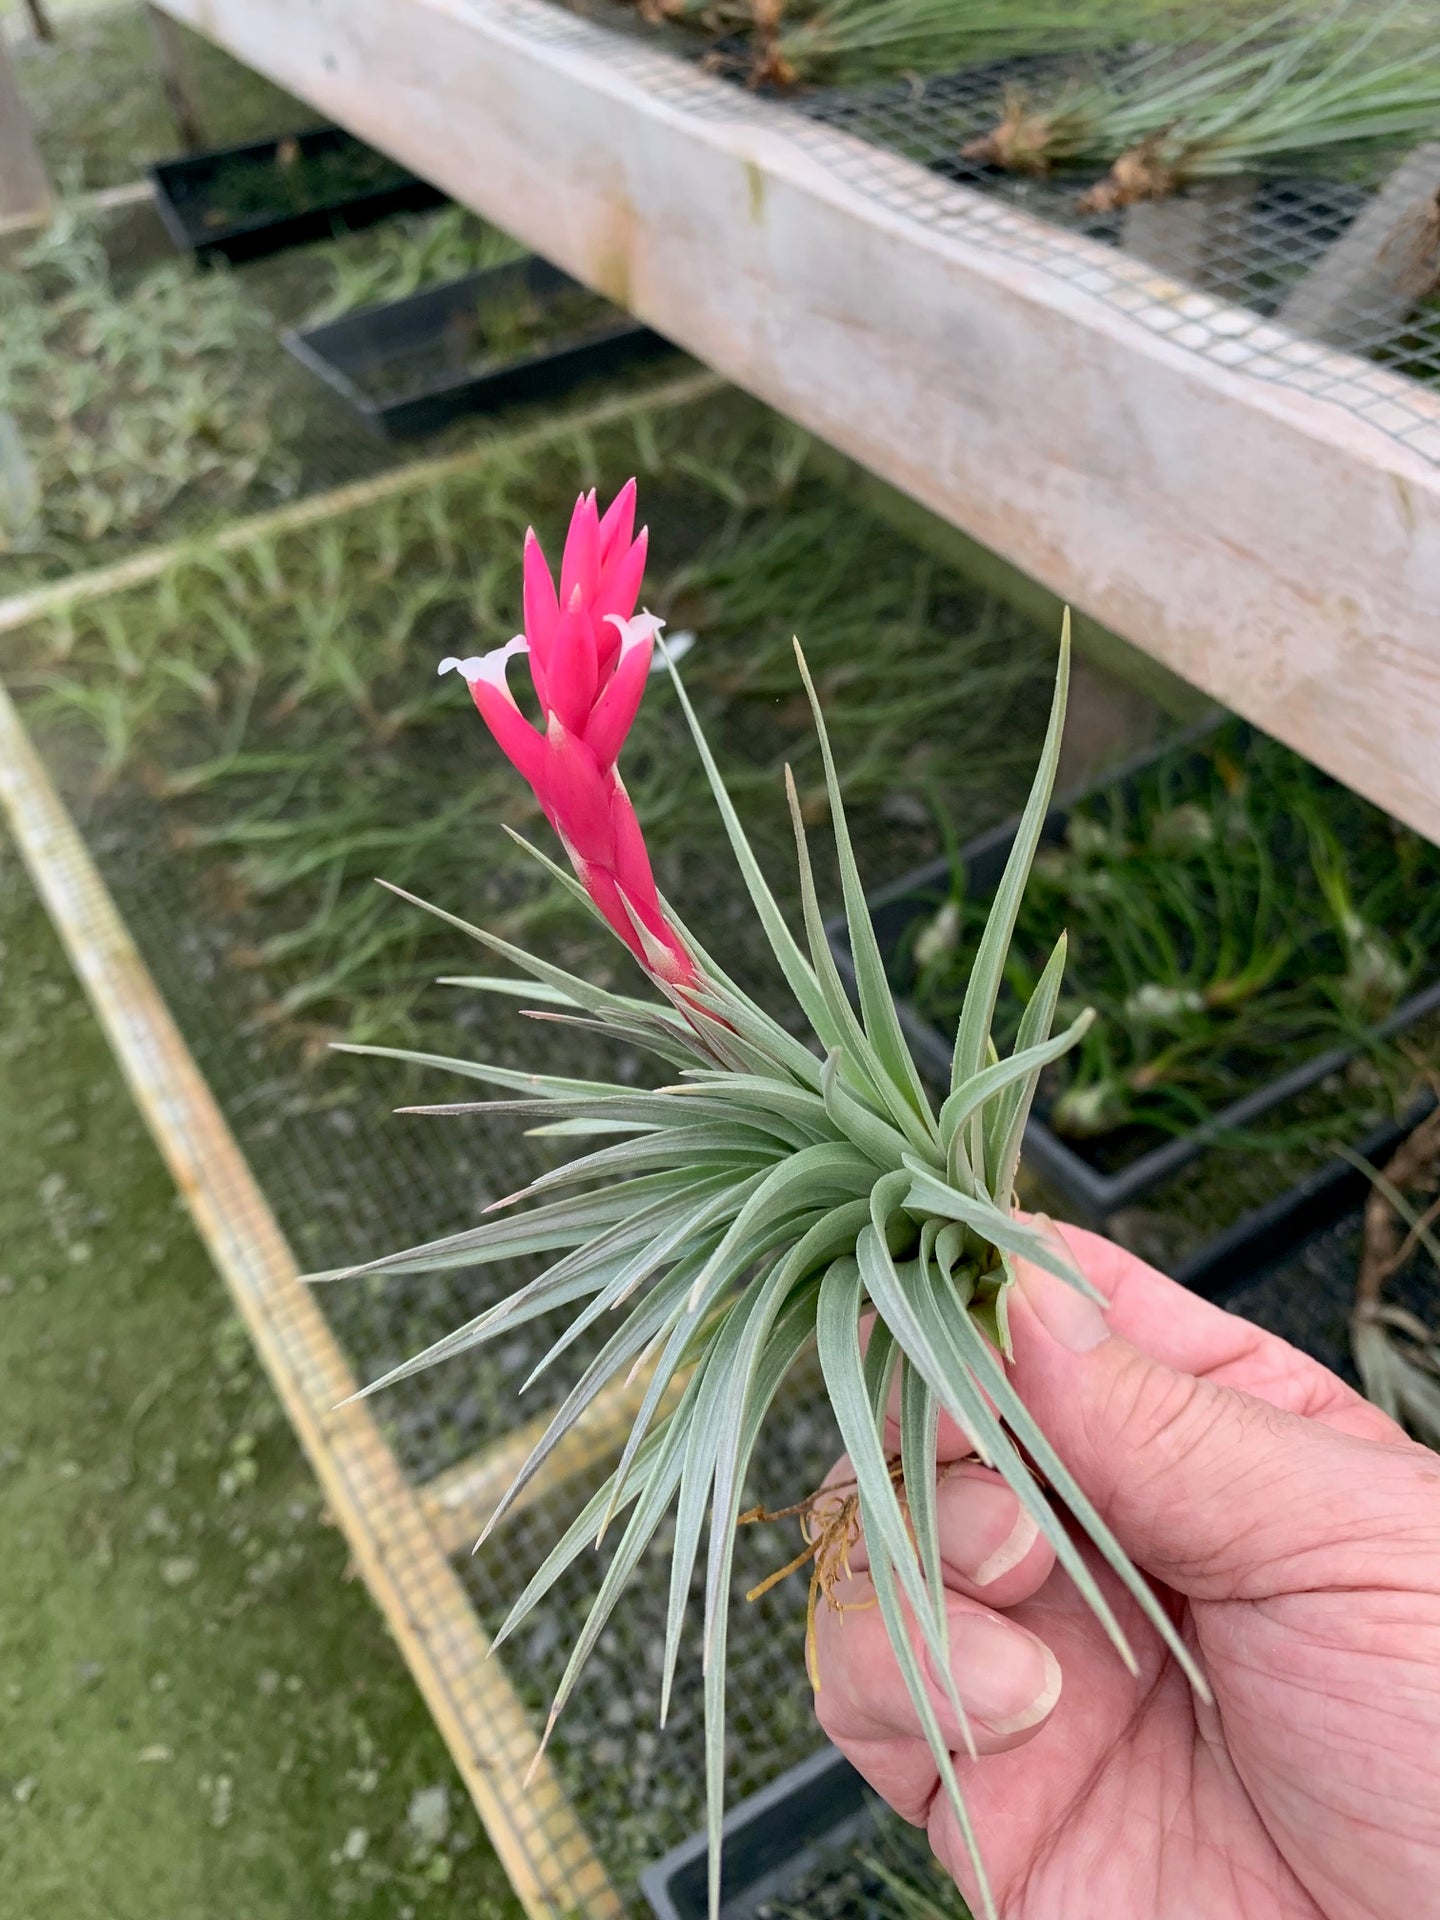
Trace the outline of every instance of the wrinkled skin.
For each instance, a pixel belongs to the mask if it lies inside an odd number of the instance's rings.
[[[1192,1296],[1099,1237],[1064,1228],[1073,1256],[1111,1301],[1105,1319],[1052,1276],[1023,1269],[1012,1316],[1016,1385],[1054,1445],[1161,1596],[1210,1680],[1215,1704],[1201,1702],[1115,1580],[1090,1556],[1140,1660],[1133,1678],[1006,1489],[971,1459],[959,1432],[942,1428],[940,1505],[954,1673],[981,1755],[968,1760],[940,1688],[934,1690],[1002,1920],[1412,1920],[1440,1914],[1440,1461],[1323,1368],[1276,1338]],[[862,1539],[852,1557],[853,1578],[819,1619],[817,1713],[827,1733],[902,1816],[926,1827],[936,1852],[980,1911],[968,1856],[874,1607]]]

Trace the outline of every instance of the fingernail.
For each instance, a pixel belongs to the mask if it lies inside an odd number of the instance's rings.
[[[959,1473],[943,1481],[938,1493],[946,1562],[980,1588],[992,1583],[1021,1562],[1038,1536],[1038,1525],[1007,1486],[989,1474]]]
[[[1058,1276],[1028,1261],[1017,1262],[1019,1289],[1037,1320],[1058,1343],[1074,1353],[1091,1351],[1108,1337],[1109,1330],[1099,1306],[1073,1286]]]
[[[950,1660],[957,1690],[968,1717],[993,1736],[1007,1736],[1035,1725],[1053,1709],[1062,1687],[1059,1663],[1045,1643],[1005,1618],[979,1612],[950,1615]],[[932,1680],[939,1682],[927,1651]]]

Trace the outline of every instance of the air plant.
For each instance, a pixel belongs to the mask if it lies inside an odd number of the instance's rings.
[[[1066,950],[1059,936],[1005,1058],[997,1056],[991,1028],[1016,915],[1049,802],[1065,716],[1069,647],[1066,628],[1040,765],[964,998],[947,1097],[935,1106],[907,1049],[867,911],[824,717],[798,641],[794,654],[817,734],[860,996],[853,1009],[828,950],[795,782],[786,780],[800,879],[804,937],[793,934],[758,863],[677,673],[671,674],[731,848],[794,1007],[785,1025],[746,994],[658,893],[638,820],[616,764],[645,685],[661,622],[635,610],[647,535],[633,538],[634,482],[601,515],[593,492],[576,505],[556,587],[533,533],[524,548],[524,633],[488,654],[441,664],[464,675],[486,725],[527,782],[569,856],[573,876],[532,847],[540,866],[613,933],[647,978],[648,996],[615,993],[432,906],[513,970],[469,982],[475,989],[531,996],[537,1016],[644,1052],[669,1078],[653,1090],[453,1059],[443,1064],[508,1096],[417,1111],[510,1114],[585,1150],[494,1205],[480,1226],[327,1278],[460,1269],[539,1252],[553,1259],[536,1279],[365,1389],[371,1392],[560,1308],[573,1315],[537,1372],[601,1322],[610,1329],[497,1508],[487,1536],[606,1385],[643,1377],[644,1394],[616,1469],[552,1547],[495,1638],[502,1643],[587,1548],[609,1534],[616,1544],[555,1696],[546,1737],[666,1511],[676,1509],[661,1692],[664,1720],[707,1515],[703,1626],[710,1910],[719,1910],[727,1632],[737,1520],[763,1427],[799,1359],[814,1347],[856,1481],[835,1523],[809,1502],[813,1605],[827,1604],[858,1513],[863,1515],[876,1594],[897,1659],[970,1851],[984,1913],[995,1905],[909,1624],[913,1621],[934,1673],[951,1674],[935,1496],[937,1420],[947,1412],[1015,1491],[1132,1671],[1135,1655],[1071,1528],[1085,1534],[1203,1695],[1206,1683],[1165,1613],[1026,1410],[1008,1376],[1008,1300],[1021,1255],[1094,1293],[1049,1235],[1012,1210],[1021,1141],[1039,1073],[1084,1036],[1089,1012],[1052,1034]],[[506,679],[515,660],[526,660],[542,726],[524,717]],[[886,1454],[885,1415],[892,1387],[900,1393],[900,1454]],[[951,1709],[968,1730],[957,1686],[947,1681]]]
[[[769,35],[772,65],[793,80],[826,79],[840,84],[949,71],[990,62],[1043,54],[1048,57],[1132,43],[1161,27],[1176,10],[1177,0],[1038,0],[1019,8],[1010,0],[821,0],[820,4],[782,10]]]
[[[1429,1325],[1410,1310],[1385,1298],[1387,1285],[1418,1259],[1425,1264],[1432,1286],[1440,1283],[1440,1238],[1435,1229],[1440,1216],[1440,1109],[1434,1110],[1410,1133],[1381,1170],[1351,1152],[1346,1155],[1367,1174],[1373,1186],[1365,1207],[1361,1264],[1351,1319],[1352,1349],[1366,1395],[1427,1445],[1440,1449],[1440,1329]],[[1432,1077],[1432,1089],[1440,1094],[1440,1084]]]
[[[1043,176],[1061,168],[1109,167],[1107,177],[1081,197],[1081,210],[1106,213],[1140,201],[1164,198],[1194,181],[1239,175],[1276,161],[1301,164],[1320,154],[1377,142],[1424,139],[1440,129],[1440,70],[1397,32],[1409,16],[1408,0],[1372,16],[1347,0],[1318,20],[1308,8],[1289,5],[1213,45],[1178,54],[1170,47],[1149,51],[1109,74],[1063,84],[1048,100],[1020,87],[1010,89],[1001,121],[963,148],[964,157],[1011,171]]]
[[[820,81],[843,85],[944,73],[988,62],[1037,55],[1051,56],[1127,44],[1164,27],[1184,0],[1036,0],[1020,9],[1010,0],[638,0],[644,18],[682,24],[746,49],[745,58],[724,56],[726,67],[741,68],[750,84],[786,88]]]

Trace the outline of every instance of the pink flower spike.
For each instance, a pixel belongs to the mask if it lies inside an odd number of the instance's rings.
[[[601,558],[598,512],[594,490],[589,494],[580,498],[573,513],[562,559],[559,600],[562,608],[568,607],[577,587],[585,604],[591,602],[599,582]]]
[[[582,602],[577,588],[556,625],[554,645],[545,675],[548,694],[546,711],[558,716],[570,734],[582,735],[597,693],[596,635],[591,615]]]
[[[637,481],[632,477],[617,494],[599,524],[601,568],[608,566],[631,542],[636,508]]]
[[[473,700],[502,751],[533,788],[542,782],[547,755],[545,740],[521,714],[509,690],[506,677],[508,662],[516,654],[528,651],[524,636],[517,636],[506,645],[486,655],[459,660],[451,656],[440,663],[440,674],[457,668],[468,682]]]
[[[627,621],[613,615],[606,616],[607,623],[618,632],[619,656],[614,672],[595,703],[584,731],[585,743],[590,746],[602,768],[612,767],[630,730],[643,695],[652,660],[654,639],[666,623],[647,612]]]
[[[544,668],[548,661],[553,641],[554,629],[559,616],[559,604],[547,561],[532,527],[526,534],[523,558],[523,610],[525,631],[534,656]]]
[[[639,912],[653,927],[664,928],[664,923],[648,852],[635,810],[617,773],[611,777],[610,811],[613,853],[612,863],[616,878]]]
[[[626,621],[633,615],[643,576],[648,550],[648,529],[643,529],[631,546],[619,553],[603,572],[595,600],[595,612],[598,623],[612,622],[615,616]],[[601,625],[599,652],[602,677],[614,655],[614,642]]]
[[[548,807],[576,863],[597,863],[608,870],[615,864],[610,786],[588,746],[578,737],[568,732],[557,715],[551,715],[545,739],[546,756],[539,796]]]
[[[646,954],[615,880],[609,872],[592,863],[584,863],[566,846],[580,881],[608,924],[641,964],[646,965]]]

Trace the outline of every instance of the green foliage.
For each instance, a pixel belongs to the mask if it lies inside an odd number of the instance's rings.
[[[163,90],[153,34],[142,5],[104,5],[66,10],[57,20],[56,39],[48,45],[23,34],[10,48],[17,76],[49,174],[72,189],[92,190],[121,185],[139,177],[148,162],[173,156],[182,144]],[[238,143],[315,124],[315,109],[287,95],[200,35],[178,28],[206,138],[214,147]]]
[[[998,1031],[1008,1042],[1048,960],[1055,926],[1068,928],[1072,984],[1060,1017],[1090,1002],[1102,1017],[1078,1049],[1047,1075],[1048,1121],[1061,1133],[1114,1144],[1121,1157],[1190,1129],[1229,1102],[1325,1047],[1363,1040],[1373,1024],[1433,975],[1440,942],[1440,857],[1427,843],[1272,740],[1232,724],[1206,742],[1165,755],[1128,790],[1107,786],[1071,811],[1064,840],[1040,852],[1011,946]],[[918,1008],[943,1028],[955,1019],[988,911],[957,873],[954,891],[930,920],[917,920],[908,953]]]
[[[1410,0],[1397,0],[1377,13],[1367,0],[1343,0],[1327,11],[1289,0],[1279,10],[1215,43],[1151,49],[1112,71],[1062,83],[1047,98],[1012,88],[1001,123],[966,148],[967,156],[1020,172],[1044,174],[1058,167],[1112,167],[1108,178],[1081,203],[1099,212],[1167,194],[1191,180],[1246,173],[1278,161],[1293,167],[1374,144],[1422,140],[1440,131],[1440,71],[1417,32]]]
[[[1067,633],[1035,786],[961,1010],[952,1093],[936,1113],[904,1044],[866,907],[824,720],[798,642],[795,649],[816,727],[861,1007],[848,1003],[819,919],[795,788],[790,802],[800,862],[804,939],[792,934],[742,827],[677,675],[673,675],[736,861],[793,1004],[784,1025],[751,999],[687,930],[701,982],[662,1001],[614,993],[433,907],[512,970],[538,980],[548,1013],[652,1054],[671,1078],[658,1089],[530,1074],[519,1097],[417,1110],[439,1114],[503,1112],[602,1142],[494,1207],[480,1226],[351,1270],[360,1275],[401,1275],[486,1264],[538,1252],[560,1255],[538,1277],[366,1389],[368,1393],[564,1306],[576,1311],[537,1374],[596,1320],[613,1329],[563,1400],[486,1530],[490,1532],[599,1393],[639,1367],[649,1371],[647,1393],[618,1466],[547,1556],[495,1638],[500,1645],[587,1547],[613,1523],[620,1537],[553,1701],[551,1727],[665,1513],[676,1510],[661,1706],[668,1700],[708,1515],[702,1618],[711,1914],[719,1909],[727,1635],[736,1529],[750,1463],[788,1374],[813,1343],[857,1485],[876,1595],[898,1662],[971,1856],[987,1917],[995,1907],[909,1623],[916,1622],[933,1673],[950,1674],[934,1487],[938,1412],[955,1419],[1010,1485],[1132,1670],[1135,1657],[1070,1528],[1082,1530],[1201,1692],[1205,1683],[1162,1609],[1028,1414],[1005,1373],[1006,1297],[1021,1253],[1087,1293],[1091,1287],[1041,1229],[1016,1218],[1007,1176],[1040,1070],[1086,1031],[1088,1013],[1051,1039],[1058,971],[1038,988],[1022,1049],[997,1059],[989,1033],[1013,921],[1058,765],[1068,679]],[[897,1380],[903,1397],[900,1474],[884,1450],[886,1406]],[[514,1094],[521,1075],[482,1063],[455,1060],[453,1069]],[[656,1417],[669,1386],[681,1390],[673,1412]],[[964,1709],[952,1681],[949,1701],[963,1729]],[[876,1314],[866,1345],[861,1317]]]
[[[364,306],[393,301],[520,256],[520,244],[455,204],[433,213],[390,219],[358,234],[346,235],[313,251],[313,264],[329,284],[308,315],[308,324],[318,324]]]
[[[235,965],[263,970],[273,1022],[300,1039],[419,1040],[434,982],[453,950],[374,888],[377,871],[426,896],[464,901],[510,938],[589,942],[564,893],[503,839],[479,837],[497,817],[540,826],[474,714],[433,671],[441,656],[514,631],[520,614],[511,571],[496,556],[515,551],[531,516],[548,539],[564,526],[578,484],[637,470],[654,532],[648,603],[700,637],[687,662],[695,701],[735,769],[735,798],[768,856],[786,858],[791,828],[772,806],[785,760],[793,761],[804,816],[822,823],[829,803],[806,706],[796,687],[782,605],[803,619],[819,684],[844,704],[838,737],[847,763],[845,791],[869,843],[919,858],[952,808],[995,813],[1018,793],[1033,732],[1027,698],[1044,668],[1030,631],[836,496],[807,471],[805,437],[735,396],[696,409],[649,409],[638,395],[633,416],[598,437],[558,430],[547,448],[494,452],[471,470],[226,554],[195,552],[155,585],[60,614],[27,637],[11,674],[31,713],[106,790],[140,781],[166,797],[178,852],[223,870]],[[657,682],[627,748],[627,784],[645,818],[662,885],[723,913],[740,907],[724,880],[724,843],[673,697]],[[614,970],[614,953],[590,941],[585,964]],[[997,754],[991,736],[994,713],[1005,714],[1009,751]]]
[[[266,316],[229,272],[200,273],[180,260],[153,268],[128,288],[116,282],[94,230],[68,210],[9,271],[0,267],[0,420],[7,419],[31,480],[22,495],[11,485],[9,520],[0,521],[0,557],[70,567],[90,562],[111,543],[151,538],[178,511],[188,516],[272,503],[292,490],[296,475],[283,411],[275,405],[273,334]]]

